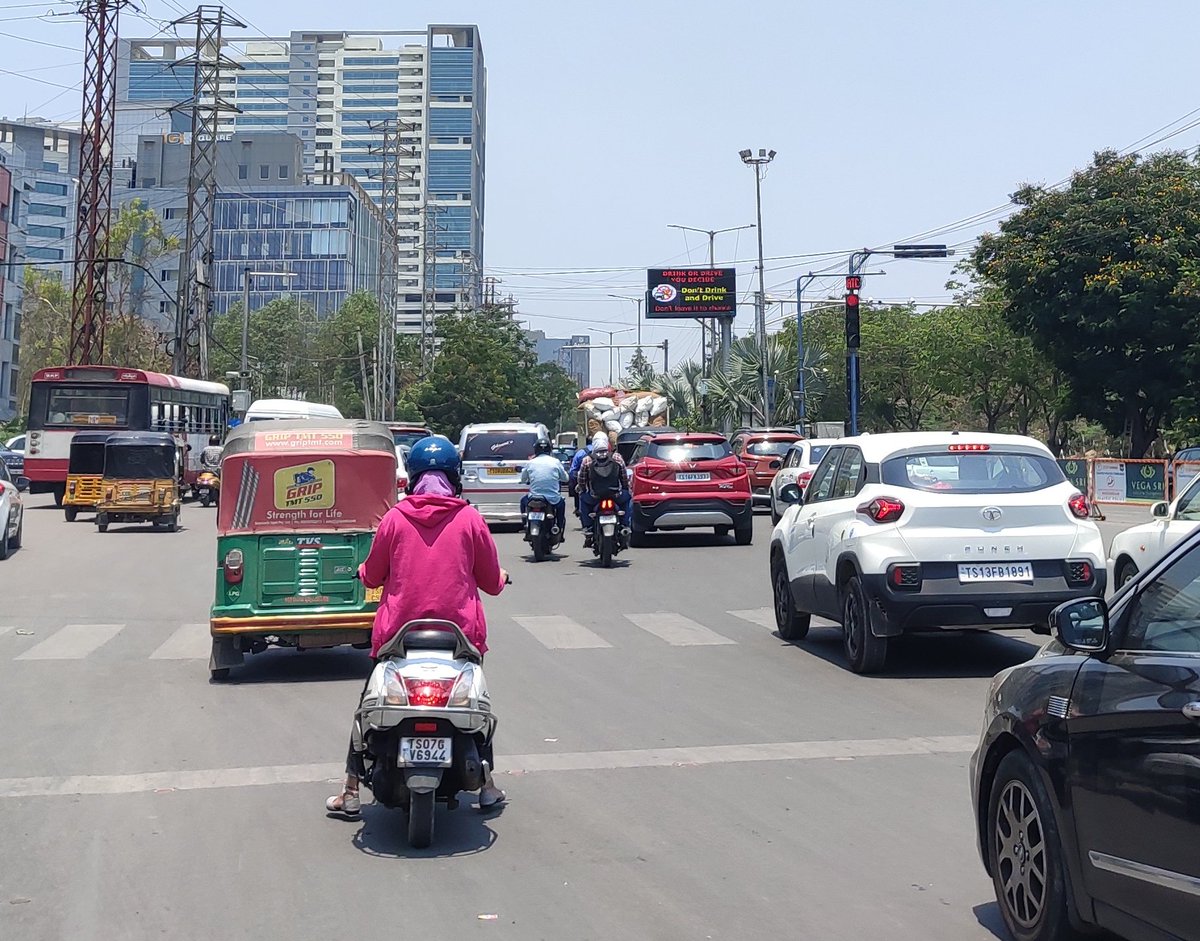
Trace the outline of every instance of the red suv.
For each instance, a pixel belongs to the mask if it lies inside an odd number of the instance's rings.
[[[784,429],[748,429],[736,433],[732,442],[732,453],[745,464],[749,472],[754,503],[769,504],[771,483],[782,464],[782,460],[792,445],[804,439],[800,434]]]
[[[719,537],[734,533],[738,545],[751,545],[753,534],[753,509],[749,476],[746,466],[735,457],[725,437],[716,434],[677,433],[648,436],[639,443],[630,460],[632,478],[633,518],[631,524],[631,544],[644,543],[644,535],[650,531],[705,527],[712,527]]]

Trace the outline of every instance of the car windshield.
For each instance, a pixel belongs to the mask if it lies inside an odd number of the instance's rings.
[[[985,452],[911,454],[886,460],[882,466],[882,481],[888,485],[934,492],[977,494],[1030,492],[1063,482],[1065,478],[1055,462],[1049,457],[1035,454],[989,451]]]
[[[668,442],[651,442],[647,456],[659,460],[672,463],[690,462],[705,460],[718,460],[731,455],[731,449],[726,441],[670,441]]]
[[[405,431],[396,430],[392,432],[393,441],[395,445],[410,448],[417,442],[428,436],[424,431],[413,430]]]
[[[747,453],[758,456],[783,456],[790,448],[795,443],[790,440],[770,440],[764,441],[753,442],[747,445],[746,450]]]
[[[527,460],[532,456],[538,437],[534,432],[515,432],[511,433],[487,432],[472,435],[467,438],[462,457],[466,461],[513,460]]]

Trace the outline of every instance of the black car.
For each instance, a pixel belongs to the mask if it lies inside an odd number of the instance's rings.
[[[0,459],[8,469],[10,473],[14,478],[24,474],[24,459],[23,454],[12,450],[3,445],[0,445]]]
[[[1074,937],[1074,929],[1103,928],[1130,939],[1200,940],[1200,532],[1196,532],[1123,589],[1107,604],[1098,597],[1067,602],[1050,616],[1053,639],[1034,659],[998,674],[989,690],[982,739],[971,761],[971,781],[980,849],[1005,923],[1017,941],[1049,941]]]

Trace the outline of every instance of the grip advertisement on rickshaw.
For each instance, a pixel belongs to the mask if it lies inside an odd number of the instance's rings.
[[[374,530],[395,499],[394,456],[371,450],[350,449],[351,435],[335,435],[336,442],[326,433],[259,433],[255,452],[226,456],[223,467],[224,494],[219,509],[218,530],[223,533],[281,530]],[[339,452],[323,450],[339,446],[347,449]]]

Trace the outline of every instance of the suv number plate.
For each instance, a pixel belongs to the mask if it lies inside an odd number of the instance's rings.
[[[677,472],[675,478],[677,482],[706,482],[711,480],[711,473],[707,472]]]
[[[443,767],[450,767],[452,754],[451,747],[452,741],[451,737],[402,737],[400,742],[401,748],[401,760],[403,764],[433,765]]]
[[[959,581],[963,584],[982,582],[1032,582],[1034,577],[1031,563],[962,564],[958,566]]]

